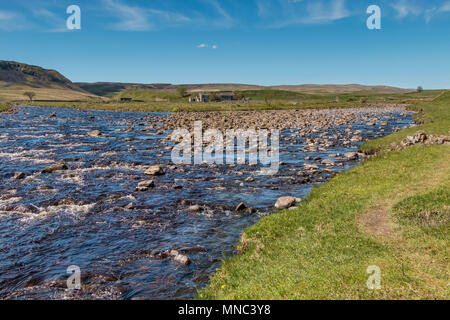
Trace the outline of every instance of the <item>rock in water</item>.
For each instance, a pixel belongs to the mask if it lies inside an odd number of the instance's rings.
[[[240,203],[235,207],[235,211],[242,211],[246,209],[246,207],[245,203],[242,202]]]
[[[174,257],[174,261],[180,264],[185,265],[189,265],[191,262],[188,256],[179,254],[180,255],[178,255]]]
[[[347,152],[349,153],[345,153],[344,156],[345,159],[350,161],[351,160],[357,160],[358,158],[358,153],[354,152]]]
[[[147,175],[152,175],[154,176],[163,175],[164,173],[163,169],[158,165],[151,165],[144,173]]]
[[[154,183],[153,180],[145,180],[147,181],[143,181],[139,182],[137,187],[136,188],[137,191],[146,191],[150,189],[148,188],[152,188],[154,187]]]
[[[202,208],[198,205],[194,205],[190,206],[187,210],[187,211],[192,212],[197,212],[202,210]]]
[[[320,168],[315,164],[309,164],[305,163],[304,166],[305,170],[317,170]]]
[[[66,170],[68,169],[67,164],[66,166],[65,162],[59,162],[45,168],[40,172],[43,173],[51,173],[55,171]]]
[[[324,159],[321,163],[326,165],[327,166],[334,166],[335,164],[332,160],[326,159]]]
[[[23,179],[25,178],[25,174],[22,172],[17,172],[14,177],[14,179],[21,180],[19,179]]]
[[[101,132],[98,130],[94,130],[88,133],[88,135],[92,137],[97,137],[101,135]]]
[[[294,205],[297,201],[298,200],[294,197],[280,197],[275,204],[275,208],[280,209],[285,209],[290,207]]]
[[[187,255],[180,254],[177,250],[170,250],[169,255],[169,256],[173,258],[174,261],[182,265],[188,265],[192,262],[191,261]]]

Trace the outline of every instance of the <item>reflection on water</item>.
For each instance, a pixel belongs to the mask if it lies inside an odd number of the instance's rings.
[[[160,132],[157,126],[146,127],[151,120],[151,114],[122,112],[88,112],[71,109],[22,107],[17,114],[0,114],[0,298],[24,299],[49,298],[53,299],[70,298],[79,299],[192,298],[196,289],[206,285],[209,277],[220,264],[221,259],[234,253],[234,248],[242,230],[270,212],[277,198],[281,196],[304,197],[314,184],[326,181],[337,171],[347,169],[358,162],[328,156],[356,150],[361,141],[348,142],[348,130],[359,131],[364,140],[391,133],[395,127],[403,127],[412,123],[411,115],[400,111],[375,112],[364,115],[364,119],[373,116],[377,121],[376,125],[368,127],[364,121],[336,126],[323,132],[318,129],[303,135],[297,130],[283,130],[280,145],[280,160],[284,163],[276,176],[254,176],[254,181],[245,180],[257,170],[246,165],[219,165],[174,166],[170,161],[170,143],[165,142],[166,134]],[[145,193],[134,190],[140,181],[149,179],[143,174],[149,164],[164,165],[167,174],[153,178],[156,186]],[[82,290],[73,292],[66,290],[66,268],[71,265],[80,266],[82,273]],[[154,254],[168,249],[176,249],[190,257],[192,264],[185,266]],[[303,167],[304,163],[317,163],[321,170],[317,175],[305,176],[296,175]],[[62,159],[69,169],[42,174],[42,169]],[[305,152],[303,148],[312,141],[319,143],[326,142],[326,147],[313,152]],[[238,213],[232,209],[242,201],[257,212]],[[332,158],[336,165],[328,170],[320,160]],[[88,135],[91,130],[99,130],[102,134],[96,138]],[[187,210],[191,205],[201,205],[199,210]],[[25,176],[18,180],[13,176],[22,171]]]

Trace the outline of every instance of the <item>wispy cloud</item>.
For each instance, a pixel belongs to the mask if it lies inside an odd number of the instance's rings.
[[[0,10],[0,30],[5,31],[12,31],[23,30],[27,29],[30,25],[23,15],[20,13],[15,12],[11,11]]]
[[[217,18],[213,18],[209,17],[207,18],[203,18],[199,19],[204,21],[202,22],[218,27],[223,27],[227,28],[231,27],[235,25],[235,19],[231,17],[231,16],[223,7],[218,0],[201,0],[201,2],[205,3],[209,6],[213,8],[217,14]]]
[[[39,8],[41,9],[33,10],[33,14],[35,18],[39,19],[39,21],[44,21],[41,23],[43,31],[54,32],[65,32],[69,31],[66,26],[66,21],[64,16],[60,14],[58,15],[51,11],[45,8]]]
[[[116,0],[102,0],[107,10],[119,20],[119,21],[112,25],[114,29],[125,31],[147,31],[169,26],[177,26],[191,21],[191,19],[179,13],[136,6],[132,6]]]
[[[284,13],[281,19],[271,25],[272,27],[279,28],[299,24],[325,24],[349,17],[352,15],[350,10],[347,8],[345,0],[319,0],[313,1],[309,0],[290,0],[286,3],[284,3]],[[259,2],[261,6],[262,12],[266,8],[268,4]]]
[[[210,46],[207,44],[203,43],[199,45],[198,44],[197,48],[201,49],[205,48],[207,48]],[[215,50],[219,47],[218,46],[214,44],[215,45],[211,45],[211,49],[214,50]]]
[[[391,2],[391,7],[395,10],[396,14],[395,18],[399,19],[403,19],[409,17],[424,17],[427,23],[430,22],[433,17],[439,14],[450,12],[450,1],[447,1],[437,6],[427,7],[420,3],[416,1],[408,0],[398,0],[392,3]]]
[[[412,1],[403,0],[399,0],[391,4],[392,8],[396,11],[397,15],[396,18],[401,19],[411,15],[416,16],[420,15],[423,13],[423,9],[418,5],[412,2]]]
[[[450,1],[443,3],[441,6],[437,7],[436,6],[431,8],[427,9],[425,13],[425,18],[428,24],[428,22],[430,22],[433,17],[441,13],[445,13],[450,12]]]

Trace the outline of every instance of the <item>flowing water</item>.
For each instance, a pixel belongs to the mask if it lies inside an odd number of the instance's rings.
[[[318,161],[320,172],[307,179],[297,179],[296,172],[302,170],[306,157],[326,159],[331,154],[355,151],[362,142],[344,142],[348,128],[359,131],[364,140],[376,138],[412,124],[412,115],[403,111],[367,111],[364,120],[373,115],[377,124],[369,127],[362,121],[332,127],[323,132],[319,129],[300,136],[298,130],[284,130],[281,135],[280,148],[280,161],[284,162],[275,176],[254,176],[255,182],[244,181],[257,170],[249,165],[195,165],[175,166],[171,163],[170,150],[163,142],[166,135],[153,130],[142,130],[142,124],[149,114],[128,112],[82,111],[76,109],[21,107],[16,114],[0,114],[0,299],[156,299],[167,298],[171,299],[192,298],[198,288],[204,287],[223,258],[232,255],[242,230],[273,211],[272,207],[279,196],[305,197],[313,185],[325,182],[336,172],[353,167],[358,162],[332,158],[337,165],[329,171]],[[135,191],[137,182],[150,179],[143,173],[149,165],[158,163],[166,167],[166,174],[154,178],[155,187],[145,192]],[[160,258],[154,253],[175,248],[188,256],[193,262],[187,266],[181,265],[169,258]],[[72,265],[80,266],[82,290],[67,290],[67,268]],[[307,138],[334,141],[328,148],[312,152],[303,150]],[[43,174],[41,169],[63,159],[69,169]],[[233,208],[241,202],[256,210],[252,213],[235,212]],[[103,134],[94,138],[86,133],[97,129]],[[193,204],[201,205],[202,211],[186,210]],[[26,176],[22,179],[13,178],[18,171]],[[130,121],[135,129],[128,130]]]

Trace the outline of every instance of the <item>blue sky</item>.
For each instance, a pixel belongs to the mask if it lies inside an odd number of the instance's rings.
[[[314,83],[389,85],[412,88],[421,85],[425,88],[450,88],[450,0],[381,0],[377,1],[343,0],[71,0],[0,0],[0,59],[18,61],[58,70],[73,81],[107,81],[149,83],[246,83],[266,85]],[[74,4],[81,8],[81,30],[66,30],[66,7]],[[366,27],[367,7],[374,4],[381,8],[382,30],[370,30]]]

